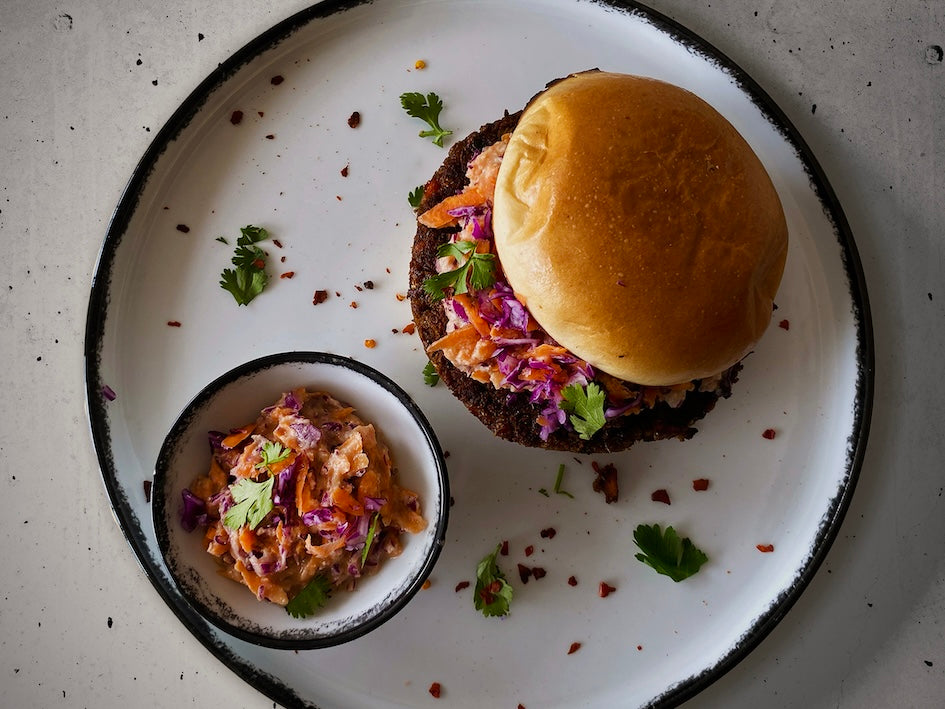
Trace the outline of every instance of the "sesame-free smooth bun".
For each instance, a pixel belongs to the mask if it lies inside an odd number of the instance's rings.
[[[779,198],[763,165],[734,127],[706,102],[680,87],[649,78],[595,71],[575,74],[552,85],[529,103],[511,137],[498,173],[493,218],[496,250],[509,283],[540,325],[564,347],[602,371],[628,381],[646,385],[670,385],[717,375],[744,357],[768,327],[787,252],[787,227]]]

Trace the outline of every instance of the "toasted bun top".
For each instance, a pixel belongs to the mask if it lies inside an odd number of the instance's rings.
[[[585,72],[557,82],[529,103],[511,138],[498,174],[493,213],[496,250],[510,285],[541,326],[562,345],[603,372],[638,384],[669,385],[718,374],[745,356],[768,326],[787,253],[787,228],[779,198],[761,162],[732,125],[708,104],[687,90],[653,79],[602,72]]]

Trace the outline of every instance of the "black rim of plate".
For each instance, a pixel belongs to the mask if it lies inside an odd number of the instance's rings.
[[[248,642],[276,649],[313,649],[335,646],[358,638],[377,628],[397,614],[417,592],[434,567],[444,545],[449,515],[449,484],[445,459],[433,429],[425,415],[409,395],[390,378],[366,364],[344,356],[326,352],[308,351],[293,351],[266,355],[240,365],[221,375],[201,390],[184,408],[171,428],[158,454],[151,500],[151,509],[159,550],[166,559],[169,545],[170,511],[164,489],[164,472],[172,455],[172,450],[182,435],[188,430],[190,422],[200,409],[212,400],[221,389],[244,378],[284,364],[318,364],[350,370],[374,383],[394,396],[417,423],[433,456],[437,478],[441,491],[437,522],[431,551],[419,571],[399,597],[380,605],[381,613],[364,613],[363,620],[352,627],[330,635],[313,634],[302,630],[271,635],[252,632],[228,619],[196,598],[179,580],[173,564],[167,564],[178,591],[190,605],[203,611],[203,615],[215,625],[232,635]]]
[[[116,253],[156,162],[171,141],[187,126],[213,92],[250,61],[283,41],[309,23],[369,3],[374,0],[325,0],[285,19],[246,44],[211,72],[168,119],[136,166],[114,212],[99,255],[91,289],[85,339],[87,409],[93,443],[113,511],[132,548],[159,594],[196,638],[236,674],[271,699],[287,707],[314,707],[288,686],[251,665],[214,637],[211,627],[173,591],[162,584],[137,519],[117,485],[115,465],[110,448],[110,434],[102,395],[101,350],[110,295],[110,276]],[[769,95],[731,59],[713,45],[670,18],[634,0],[590,0],[598,5],[639,18],[726,72],[795,149],[808,174],[811,185],[832,222],[848,281],[857,337],[857,377],[853,428],[848,437],[844,483],[830,502],[806,563],[800,568],[791,586],[760,615],[730,652],[702,673],[686,678],[650,702],[651,707],[674,707],[702,691],[744,659],[786,615],[818,570],[838,532],[853,495],[865,453],[872,408],[875,360],[871,316],[864,275],[850,227],[836,196],[815,156],[795,127]]]

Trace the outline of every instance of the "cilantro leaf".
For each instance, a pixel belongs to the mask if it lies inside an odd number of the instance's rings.
[[[637,526],[633,533],[634,541],[642,552],[635,555],[636,559],[650,566],[659,573],[668,576],[677,582],[695,574],[708,559],[704,552],[697,548],[688,537],[681,539],[671,525],[663,532],[658,524],[648,525],[641,524]]]
[[[264,290],[268,282],[268,276],[265,271],[267,254],[255,244],[270,237],[265,228],[249,225],[240,229],[241,235],[238,240],[231,262],[235,268],[225,268],[221,274],[220,286],[232,294],[238,305],[247,305]],[[227,243],[223,236],[216,240]]]
[[[408,194],[408,202],[413,209],[417,209],[419,207],[424,195],[424,185],[419,185]]]
[[[262,470],[287,459],[291,452],[289,448],[285,447],[279,442],[267,441],[262,444],[260,451],[262,460],[255,465],[256,470]]]
[[[376,511],[372,517],[361,554],[360,564],[363,569],[371,546],[374,540],[376,534],[378,521],[379,517],[379,513]]]
[[[432,138],[432,142],[439,147],[443,147],[443,140],[445,136],[451,135],[453,131],[443,129],[439,124],[439,115],[443,108],[442,100],[436,93],[430,92],[425,96],[418,92],[407,92],[400,96],[401,105],[410,117],[420,118],[430,126],[430,130],[420,131],[419,136]]]
[[[509,614],[513,591],[505,576],[498,567],[496,559],[501,547],[500,543],[494,551],[482,559],[477,566],[477,580],[475,588],[474,601],[475,608],[487,617],[494,616],[504,616]]]
[[[586,387],[576,384],[569,385],[561,391],[564,399],[561,403],[561,409],[570,414],[569,419],[582,440],[590,440],[593,435],[605,425],[604,407],[605,394],[595,382],[590,382]]]
[[[425,384],[432,387],[436,385],[439,381],[439,375],[432,362],[428,360],[423,369],[422,372]]]
[[[265,481],[256,482],[249,478],[243,478],[229,488],[235,504],[226,511],[223,520],[224,526],[232,530],[238,529],[245,524],[252,529],[256,528],[273,508],[272,495],[274,477],[269,477]]]
[[[495,256],[491,253],[477,253],[475,241],[462,240],[457,242],[446,242],[439,247],[437,254],[440,258],[451,256],[459,261],[465,258],[465,262],[455,269],[427,278],[423,284],[423,288],[435,301],[446,297],[446,288],[452,288],[454,294],[463,294],[468,292],[470,286],[474,289],[482,289],[494,284],[496,271]]]
[[[295,596],[291,599],[285,607],[286,612],[296,618],[304,618],[312,615],[326,604],[330,597],[331,585],[330,580],[323,574],[318,574],[312,578],[308,584]]]

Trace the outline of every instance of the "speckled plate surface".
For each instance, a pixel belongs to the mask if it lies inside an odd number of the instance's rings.
[[[461,1],[380,0],[320,4],[275,27],[239,51],[201,84],[161,130],[129,182],[106,236],[91,294],[87,335],[88,404],[93,438],[116,518],[157,590],[197,638],[242,678],[285,706],[378,707],[437,705],[427,688],[437,681],[449,706],[671,706],[693,696],[745,656],[789,610],[822,561],[847,509],[864,451],[872,396],[873,354],[867,295],[851,233],[813,154],[765,93],[716,49],[648,9],[631,3],[566,0]],[[404,295],[414,220],[405,196],[433,173],[446,153],[416,135],[421,126],[402,111],[397,97],[404,91],[436,91],[446,103],[441,122],[460,136],[522,104],[549,80],[588,67],[654,76],[687,87],[711,103],[739,129],[766,164],[784,205],[792,240],[774,323],[750,357],[732,396],[704,419],[694,440],[641,445],[616,456],[579,457],[528,450],[495,439],[441,387],[427,388],[420,374],[425,358],[415,337],[402,333],[411,316]],[[144,489],[162,439],[183,405],[217,374],[256,356],[292,349],[320,349],[362,360],[390,376],[422,406],[447,453],[453,505],[447,541],[430,581],[396,617],[373,633],[336,648],[293,653],[256,647],[218,632],[189,609],[161,564]],[[706,552],[710,560],[697,575],[677,585],[635,560],[632,530],[639,523],[672,524]],[[271,285],[246,308],[217,286],[241,226],[264,225],[282,245],[269,244]],[[504,539],[510,554],[499,559],[516,588],[511,614],[507,619],[485,619],[473,609],[471,587],[477,561]],[[620,500],[608,506],[591,488],[594,462],[614,464],[620,473]],[[565,495],[543,495],[563,462]],[[546,576],[521,583],[517,565],[544,568]],[[671,506],[650,500],[656,489],[667,490]],[[704,493],[692,489],[696,477],[711,480]],[[601,581],[617,589],[604,599],[597,592]],[[327,290],[328,300],[313,305],[315,290]],[[355,129],[347,121],[356,110],[362,119]]]

